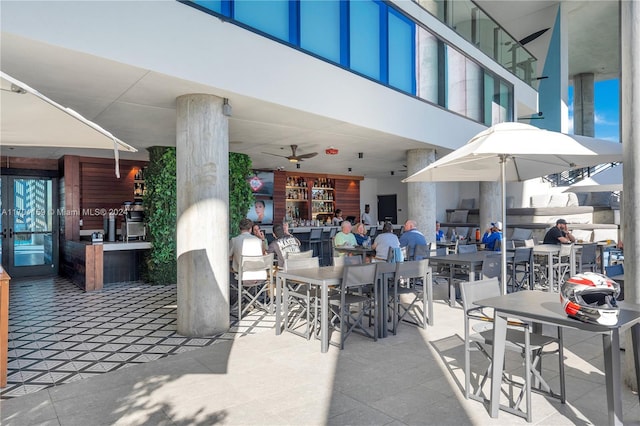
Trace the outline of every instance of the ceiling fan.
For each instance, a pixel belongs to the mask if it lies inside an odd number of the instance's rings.
[[[292,153],[290,156],[286,156],[268,153],[267,152],[263,152],[263,154],[266,154],[280,157],[288,159],[288,161],[292,163],[296,163],[304,161],[304,159],[308,159],[314,157],[319,153],[316,152],[298,155],[296,155],[297,145],[290,145]]]

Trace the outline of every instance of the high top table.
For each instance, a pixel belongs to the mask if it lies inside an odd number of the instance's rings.
[[[507,326],[507,318],[516,318],[554,326],[586,331],[602,335],[604,358],[604,372],[606,384],[609,425],[623,425],[622,412],[620,354],[620,331],[631,327],[632,337],[632,348],[627,348],[634,351],[634,358],[637,384],[640,385],[640,306],[622,302],[617,325],[611,327],[582,322],[567,316],[560,302],[558,293],[534,291],[517,292],[497,297],[479,300],[475,303],[480,306],[494,309],[493,347],[492,360],[493,364],[491,388],[490,415],[494,418],[498,417]]]
[[[549,291],[553,291],[554,286],[553,267],[553,255],[560,253],[560,244],[540,244],[533,247],[533,255],[547,255],[547,278],[549,285]],[[571,251],[570,258],[570,276],[574,276],[576,272],[576,262],[575,253],[576,249],[574,245]]]

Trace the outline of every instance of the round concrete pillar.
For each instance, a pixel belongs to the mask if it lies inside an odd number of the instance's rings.
[[[416,221],[418,229],[423,232],[428,242],[435,242],[436,204],[436,192],[435,183],[429,182],[412,182],[407,184],[408,206],[408,218]],[[407,170],[409,176],[427,166],[431,163],[435,161],[435,150],[425,149],[415,149],[407,151]]]
[[[177,158],[177,254],[178,258],[177,309],[177,332],[186,336],[208,336],[227,331],[229,327],[228,198],[229,179],[228,150],[228,119],[222,113],[223,99],[215,96],[202,94],[192,94],[177,97],[177,134],[176,138]]]
[[[479,225],[482,236],[492,221],[503,221],[501,210],[501,203],[502,203],[500,182],[480,182],[479,189]],[[503,229],[503,235],[506,239],[506,229]]]
[[[640,122],[638,118],[640,114],[640,3],[636,1],[620,1],[620,8],[621,23],[620,27],[621,59],[621,138],[623,145],[624,162],[623,177],[623,237],[625,257],[628,261],[624,263],[625,275],[625,302],[640,304],[640,286],[638,262],[634,261],[640,256],[640,216],[638,212],[640,208]],[[623,373],[625,382],[631,389],[639,390],[633,365],[633,350],[627,350],[625,355],[626,367]],[[626,331],[626,349],[632,348],[632,344],[630,332]]]

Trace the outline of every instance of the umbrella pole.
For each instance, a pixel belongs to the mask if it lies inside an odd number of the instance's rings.
[[[501,211],[503,230],[502,228],[501,261],[501,274],[502,278],[501,285],[503,294],[506,294],[507,275],[506,260],[506,223],[506,167],[507,155],[500,155],[501,175]]]

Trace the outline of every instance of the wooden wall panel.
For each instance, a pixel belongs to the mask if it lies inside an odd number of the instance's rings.
[[[336,209],[341,209],[343,218],[350,216],[355,216],[358,222],[360,219],[360,196],[359,187],[360,179],[343,179],[335,178],[335,191]]]
[[[80,162],[80,205],[83,222],[83,229],[103,229],[103,213],[115,212],[120,213],[124,201],[134,201],[134,178],[138,169],[144,166],[145,162],[120,161],[120,179],[115,176],[114,159],[104,159],[81,157]],[[118,216],[116,226],[120,226],[120,218]]]
[[[274,210],[273,223],[282,223],[284,216],[285,218],[286,206],[285,198],[286,176],[287,178],[286,172],[282,171],[274,171],[274,189],[273,200]]]
[[[3,170],[9,168],[11,169],[45,170],[58,170],[58,160],[54,159],[26,158],[20,157],[0,156],[0,166]]]

